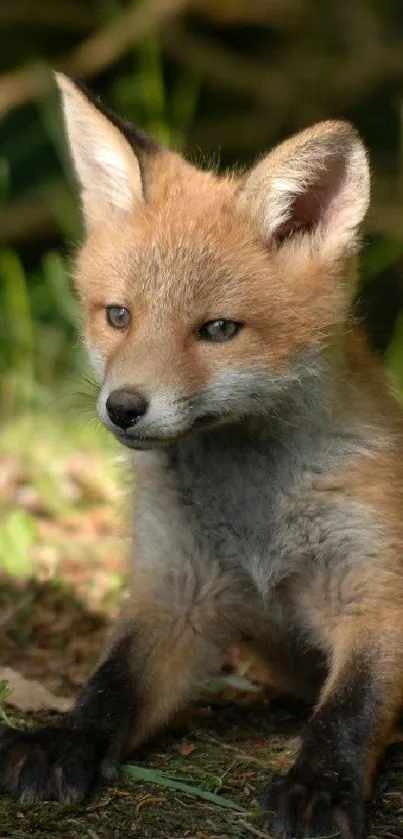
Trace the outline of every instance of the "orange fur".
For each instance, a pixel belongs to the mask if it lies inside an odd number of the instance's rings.
[[[134,500],[134,579],[132,595],[113,634],[103,662],[85,688],[66,728],[22,741],[7,735],[0,787],[24,797],[69,800],[85,795],[97,770],[111,778],[124,752],[164,724],[219,666],[229,645],[247,642],[266,661],[274,686],[317,701],[295,764],[280,786],[273,786],[274,836],[287,837],[341,833],[342,839],[363,839],[363,796],[369,796],[376,765],[392,735],[403,704],[403,421],[379,366],[371,357],[352,311],[359,232],[369,200],[369,173],[364,146],[349,123],[324,122],[286,141],[242,176],[202,172],[95,105],[65,77],[59,77],[68,135],[80,188],[87,235],[76,266],[76,284],[85,312],[85,337],[102,382],[97,407],[104,424],[135,453],[136,489]],[[231,331],[210,334],[211,321]],[[81,749],[81,761],[70,760],[71,748]],[[25,778],[23,763],[28,754],[33,762]],[[110,321],[112,305],[125,319]]]
[[[133,214],[113,213],[90,231],[76,267],[77,287],[85,309],[87,337],[106,360],[110,384],[124,382],[124,371],[130,367],[143,383],[166,386],[190,397],[207,385],[220,366],[261,367],[283,373],[300,350],[326,345],[329,362],[339,369],[338,409],[341,417],[351,416],[351,427],[370,420],[373,436],[378,439],[376,456],[353,456],[344,473],[321,477],[311,499],[347,494],[368,507],[390,528],[383,572],[370,581],[361,565],[340,580],[337,567],[332,580],[320,578],[305,588],[299,580],[301,609],[334,658],[332,669],[318,705],[331,693],[358,638],[364,633],[374,637],[384,631],[385,659],[380,655],[377,667],[389,690],[379,721],[379,733],[368,761],[368,779],[372,774],[403,699],[403,667],[397,681],[396,660],[391,655],[394,637],[403,644],[403,586],[400,581],[403,546],[403,461],[397,461],[396,450],[402,448],[402,424],[400,414],[384,383],[383,373],[369,354],[363,336],[348,313],[355,288],[356,263],[354,253],[340,251],[335,236],[322,248],[306,246],[298,233],[279,247],[276,238],[261,242],[261,180],[270,180],[272,169],[280,177],[288,177],[289,161],[294,159],[293,177],[300,178],[297,153],[308,154],[313,144],[329,138],[337,152],[338,143],[349,139],[344,126],[337,130],[331,122],[286,142],[257,167],[249,185],[242,176],[219,176],[211,172],[201,172],[170,151],[163,150],[147,162],[147,202],[136,203]],[[309,694],[310,673],[298,672],[298,661],[288,658],[279,638],[265,639],[265,652],[275,687]],[[238,340],[221,349],[194,341],[195,330],[204,322],[221,315],[247,323]],[[105,304],[117,301],[135,312],[130,331],[120,334],[109,329],[104,316]],[[340,617],[355,593],[368,592],[376,606],[360,607],[344,621]],[[164,642],[159,662],[185,655],[186,646],[168,650]],[[165,701],[174,708],[183,692],[175,684],[174,695]],[[255,198],[255,214],[251,216],[247,204]],[[140,612],[147,608],[147,597],[142,594]],[[158,686],[163,672],[165,682],[170,680],[165,669],[158,673]],[[184,657],[177,671],[188,671]],[[389,616],[391,600],[394,605],[393,623]],[[390,630],[402,625],[402,634]],[[137,615],[140,606],[128,608]]]

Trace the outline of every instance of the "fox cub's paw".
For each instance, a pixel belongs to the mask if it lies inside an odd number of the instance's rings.
[[[300,839],[304,837],[321,837],[330,836],[335,839],[365,839],[365,807],[356,787],[356,782],[352,779],[343,780],[337,773],[316,773],[308,766],[299,766],[295,765],[286,777],[274,776],[263,804],[264,809],[269,812],[263,818],[264,828],[276,839]]]
[[[20,731],[0,726],[0,792],[9,794],[24,803],[46,800],[54,800],[66,803],[71,803],[85,797],[98,779],[103,750],[98,739],[88,732],[62,725],[31,731]]]

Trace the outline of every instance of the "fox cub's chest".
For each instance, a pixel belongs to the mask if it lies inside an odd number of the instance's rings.
[[[201,437],[182,444],[171,455],[171,467],[175,473],[181,502],[193,529],[207,542],[217,555],[235,558],[240,555],[267,552],[269,548],[278,538],[278,528],[281,516],[280,509],[284,495],[292,485],[297,466],[280,445],[263,441],[253,441],[227,433],[216,434],[213,438]]]
[[[291,441],[251,440],[241,436],[235,437],[228,432],[187,441],[171,453],[171,468],[175,473],[180,503],[196,540],[217,559],[243,565],[266,586],[270,580],[270,587],[292,572],[304,574],[306,579],[315,574],[319,567],[327,565],[331,556],[340,565],[348,566],[353,555],[357,558],[368,555],[368,541],[374,536],[369,512],[360,503],[342,495],[339,485],[333,494],[327,480],[330,472],[337,470],[351,453],[350,442],[345,450],[340,444],[340,438],[324,442],[305,440],[305,444],[293,446]]]

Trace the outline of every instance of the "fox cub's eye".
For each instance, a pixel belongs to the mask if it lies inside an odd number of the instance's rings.
[[[242,324],[228,319],[218,319],[207,322],[201,326],[197,333],[198,340],[214,342],[223,342],[231,340],[239,332],[242,327]]]
[[[123,330],[127,328],[130,324],[131,316],[130,311],[126,308],[115,305],[111,305],[106,307],[106,318],[109,325],[115,329]]]

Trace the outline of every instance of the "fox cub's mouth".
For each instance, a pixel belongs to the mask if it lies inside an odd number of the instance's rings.
[[[145,450],[153,448],[166,448],[175,444],[185,439],[189,436],[199,431],[211,429],[221,424],[223,420],[220,417],[209,415],[198,418],[186,429],[171,435],[161,436],[142,434],[132,429],[132,432],[128,431],[122,431],[117,428],[112,430],[114,435],[122,445],[133,450]]]
[[[122,432],[114,432],[115,436],[120,443],[126,447],[133,450],[145,450],[153,448],[158,448],[167,447],[176,443],[181,438],[176,436],[174,437],[165,437],[167,438],[148,436],[137,436],[135,437]]]

